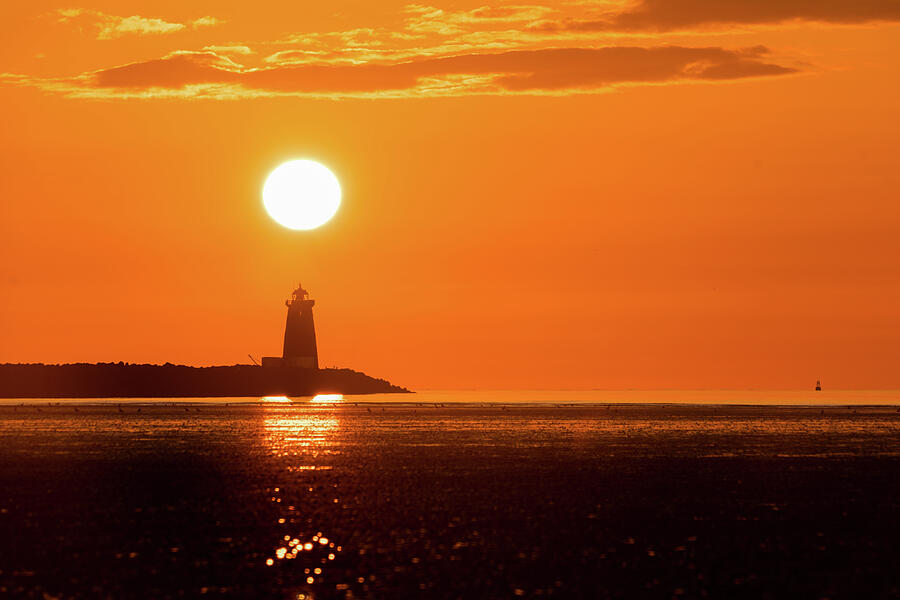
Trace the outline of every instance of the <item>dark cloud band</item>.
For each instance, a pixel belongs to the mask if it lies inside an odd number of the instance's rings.
[[[97,71],[90,79],[90,85],[99,88],[145,89],[152,88],[177,89],[192,85],[221,84],[261,92],[306,93],[368,93],[413,90],[424,80],[471,76],[498,92],[554,91],[600,88],[625,83],[655,83],[685,80],[721,80],[789,74],[796,70],[766,61],[767,49],[760,47],[742,50],[732,50],[716,47],[694,48],[668,46],[653,48],[632,47],[570,48],[513,51],[495,54],[472,54],[440,58],[428,58],[393,64],[332,65],[328,64],[274,66],[255,69],[246,69],[211,52],[175,54],[169,57]],[[459,93],[466,93],[463,84]]]
[[[666,31],[708,27],[716,25],[743,25],[775,24],[793,21],[820,22],[839,24],[856,24],[883,21],[900,21],[900,0],[643,0],[623,11],[603,18],[583,19],[545,20],[531,25],[531,31],[558,32],[587,32],[594,31],[613,32],[646,30],[657,31]]]

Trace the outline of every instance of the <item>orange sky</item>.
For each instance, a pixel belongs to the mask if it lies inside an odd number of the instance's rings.
[[[119,361],[230,364],[280,352],[285,298],[300,280],[315,298],[321,364],[347,366],[415,388],[808,388],[820,377],[829,388],[900,388],[900,7],[895,0],[647,0],[503,5],[454,4],[255,2],[253,8],[216,2],[13,3],[0,9],[0,142],[0,362]],[[267,172],[290,158],[314,158],[329,166],[343,183],[344,201],[335,219],[314,232],[289,231],[272,222],[261,206],[260,191]]]

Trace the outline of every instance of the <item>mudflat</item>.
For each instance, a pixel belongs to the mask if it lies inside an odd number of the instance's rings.
[[[881,598],[900,597],[900,414],[895,407],[798,407],[618,405],[596,406],[500,406],[385,404],[194,405],[194,404],[0,405],[0,596],[18,598],[171,598],[209,596],[268,598]]]

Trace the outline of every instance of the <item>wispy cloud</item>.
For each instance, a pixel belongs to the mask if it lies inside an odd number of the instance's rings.
[[[157,35],[174,33],[188,29],[194,29],[213,26],[220,24],[220,20],[211,16],[204,16],[187,23],[169,22],[159,18],[146,17],[135,15],[125,17],[108,14],[101,11],[78,8],[59,9],[56,13],[57,21],[61,23],[74,23],[81,27],[85,27],[93,31],[98,40],[110,40],[129,35]]]
[[[329,97],[419,97],[474,94],[554,94],[595,93],[626,85],[667,84],[695,81],[726,81],[791,74],[808,67],[783,56],[776,56],[761,46],[742,50],[710,45],[700,47],[660,46],[673,33],[703,34],[735,30],[751,31],[756,25],[775,26],[809,23],[853,24],[900,20],[900,0],[571,0],[559,3],[526,3],[458,9],[411,3],[401,10],[398,27],[363,27],[344,30],[295,32],[274,40],[210,44],[173,52],[160,58],[57,79],[44,79],[18,75],[3,75],[5,83],[31,85],[80,97],[128,98],[191,97],[236,98],[281,95]],[[141,16],[120,17],[94,10],[73,8],[56,11],[57,20],[90,30],[98,39],[111,39],[127,35],[161,35],[214,26],[222,22],[210,15],[182,23]]]
[[[206,46],[201,50],[223,55],[240,55],[247,56],[256,53],[249,46],[240,44],[228,44],[224,45],[214,45]]]
[[[212,16],[204,16],[191,21],[191,27],[195,29],[205,27],[211,27],[219,25],[225,21]]]
[[[426,5],[413,4],[405,7],[404,11],[406,15],[405,28],[410,32],[425,34],[456,35],[474,28],[504,27],[517,24],[531,22],[545,17],[549,14],[556,12],[555,8],[542,5],[527,5],[485,6],[469,10],[448,10]]]
[[[267,64],[311,64],[334,63],[359,64],[369,62],[410,60],[415,58],[555,47],[594,47],[615,43],[658,44],[667,33],[714,33],[761,24],[769,25],[829,22],[837,25],[900,19],[900,0],[573,0],[557,4],[518,4],[460,10],[413,3],[403,8],[402,28],[359,28],[342,31],[297,33],[265,45],[278,50],[264,55]]]

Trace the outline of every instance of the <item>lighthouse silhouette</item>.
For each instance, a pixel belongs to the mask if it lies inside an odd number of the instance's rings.
[[[309,298],[308,292],[303,288],[301,283],[292,294],[292,298],[285,302],[288,310],[285,328],[283,350],[282,357],[263,357],[262,366],[267,367],[274,366],[314,369],[318,369],[318,362],[317,347],[313,314],[313,308],[315,301]]]

